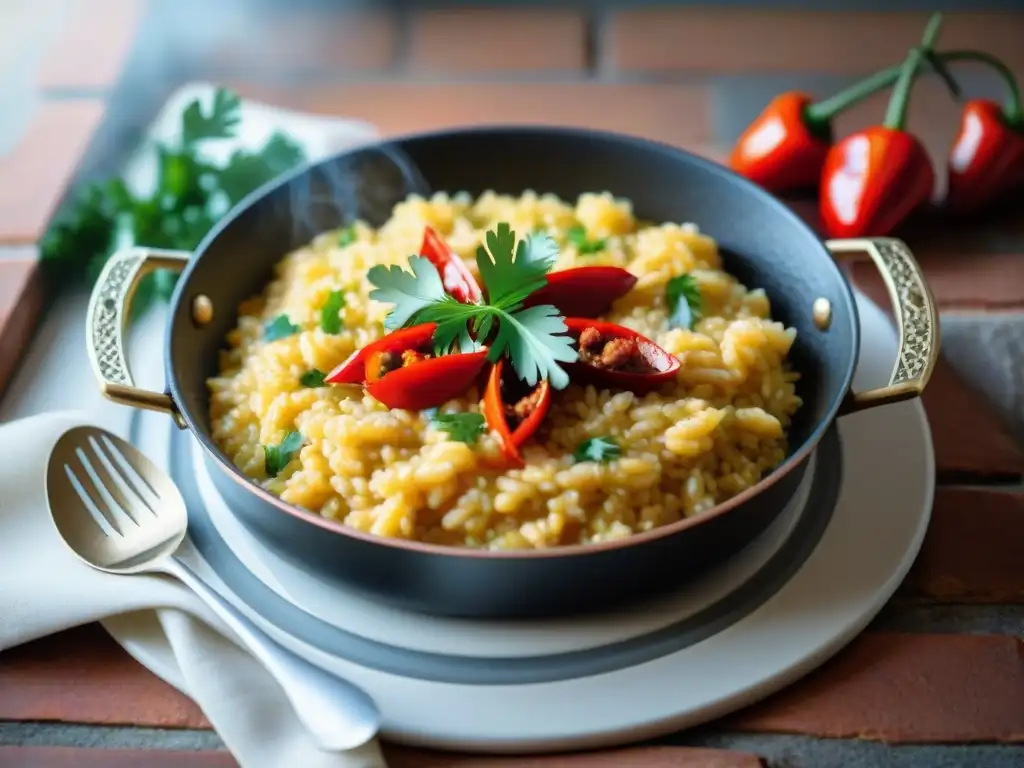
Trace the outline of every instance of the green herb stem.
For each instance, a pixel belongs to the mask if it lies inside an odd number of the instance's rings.
[[[997,57],[982,51],[966,50],[962,51],[953,51],[937,54],[937,58],[945,62],[960,62],[965,61],[978,63],[988,66],[996,72],[1004,82],[1007,92],[1006,99],[1003,111],[1005,120],[1011,125],[1024,126],[1024,107],[1019,82],[1008,66]]]
[[[926,52],[932,48],[938,35],[942,21],[942,13],[934,13],[927,23],[921,44],[911,50],[903,64],[889,101],[883,122],[884,127],[894,130],[903,131],[905,127],[913,84],[922,62],[926,57]]]
[[[833,117],[877,92],[896,83],[903,68],[901,64],[888,68],[868,77],[825,99],[808,105],[804,112],[804,120],[810,127],[827,131],[829,122]]]

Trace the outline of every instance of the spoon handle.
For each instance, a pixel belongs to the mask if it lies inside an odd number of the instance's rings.
[[[223,598],[186,564],[173,556],[161,562],[161,569],[183,582],[224,622],[242,644],[258,659],[277,681],[291,703],[297,715],[323,750],[342,751],[361,746],[375,737],[380,723],[379,713],[372,699],[358,687],[313,665],[276,643],[257,626]]]

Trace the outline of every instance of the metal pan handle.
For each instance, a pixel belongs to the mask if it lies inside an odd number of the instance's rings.
[[[128,247],[115,252],[107,261],[93,289],[88,306],[86,325],[86,345],[92,367],[104,396],[117,403],[169,414],[180,428],[185,428],[185,422],[169,394],[142,389],[135,386],[125,352],[124,335],[133,295],[143,277],[158,268],[182,272],[191,258],[190,252],[139,247]]]
[[[826,246],[834,256],[852,253],[865,253],[872,259],[883,278],[893,306],[895,323],[899,333],[898,355],[888,384],[874,389],[849,393],[839,411],[842,415],[919,397],[925,389],[939,358],[940,342],[939,318],[934,298],[919,265],[904,242],[896,238],[828,239]]]

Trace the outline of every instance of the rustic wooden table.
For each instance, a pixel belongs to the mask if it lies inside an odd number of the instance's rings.
[[[592,12],[581,3],[515,4],[450,13],[425,6],[392,10],[379,3],[267,3],[117,0],[6,0],[0,14],[0,75],[5,118],[0,133],[0,393],[10,381],[49,297],[35,265],[36,245],[72,180],[113,173],[172,88],[190,79],[212,80],[273,103],[366,119],[387,133],[486,121],[549,122],[591,126],[647,135],[717,157],[773,92],[795,85],[826,93],[863,74],[899,60],[919,35],[926,14],[765,10],[647,9],[611,2]],[[941,485],[924,549],[900,592],[866,633],[817,673],[755,707],[702,729],[664,739],[644,753],[591,755],[579,765],[722,766],[1024,766],[1024,513],[1024,453],[1012,433],[1024,431],[1024,410],[1012,383],[998,387],[1000,356],[1024,348],[1024,222],[1019,204],[967,226],[929,217],[904,233],[924,266],[943,310],[946,356],[924,397],[934,436]],[[0,767],[233,766],[197,707],[131,660],[98,626],[88,626],[0,653]],[[1024,13],[949,14],[942,41],[952,47],[984,47],[1024,76]],[[910,120],[940,163],[955,127],[957,109],[933,82],[921,83]],[[395,750],[395,766],[510,765],[515,763]],[[875,98],[840,120],[841,131],[879,120],[882,103]],[[882,298],[878,276],[857,267],[854,279],[871,295]],[[964,84],[972,92],[992,92],[994,84],[969,71]],[[813,208],[793,202],[813,222]]]

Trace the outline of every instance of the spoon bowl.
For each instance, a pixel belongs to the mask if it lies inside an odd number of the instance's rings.
[[[187,535],[188,515],[185,501],[171,478],[134,447],[117,436],[96,427],[77,426],[64,433],[53,446],[46,468],[46,496],[53,522],[62,539],[79,559],[96,569],[113,574],[163,573],[176,577],[195,592],[275,678],[290,701],[296,713],[322,750],[339,751],[356,748],[372,740],[379,729],[380,715],[372,699],[358,687],[307,662],[274,642],[244,615],[224,599],[175,554]]]

